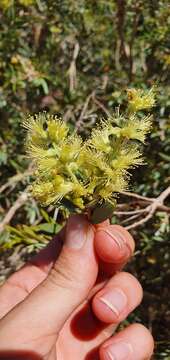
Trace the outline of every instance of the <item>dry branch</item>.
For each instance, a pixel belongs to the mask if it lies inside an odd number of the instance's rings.
[[[10,223],[11,220],[15,214],[17,210],[25,204],[28,199],[29,193],[28,195],[27,188],[25,191],[20,194],[20,195],[11,207],[0,224],[0,233],[4,230],[5,226]]]
[[[80,47],[78,42],[76,42],[74,47],[72,60],[68,71],[69,77],[70,86],[69,84],[70,92],[73,92],[76,88],[77,84],[77,80],[76,73],[77,75],[76,62],[77,58],[79,53]]]
[[[95,94],[94,92],[92,98],[94,103],[100,108],[102,109],[104,113],[108,116],[112,116],[111,115],[109,111],[100,100],[96,98]]]
[[[123,195],[137,199],[137,204],[140,205],[144,205],[146,203],[153,203],[155,200],[155,198],[146,197],[138,194],[137,193],[129,192],[125,191],[127,192],[121,192],[122,196]],[[158,204],[158,209],[166,212],[170,212],[170,208],[162,204]],[[118,206],[122,208],[123,207],[128,204],[119,204]],[[132,213],[133,212],[129,213],[132,214]],[[142,208],[141,211],[142,213]],[[135,212],[137,211],[136,209]]]
[[[76,123],[76,129],[80,129],[81,126],[84,118],[86,114],[86,112],[88,108],[89,103],[93,95],[93,92],[87,97],[81,112],[79,117]]]
[[[110,112],[109,111],[101,101],[97,98],[96,99],[96,94],[95,90],[93,91],[92,91],[90,95],[88,95],[86,99],[83,107],[79,117],[76,123],[76,129],[80,129],[83,122],[83,120],[86,116],[86,115],[90,100],[92,100],[97,107],[101,109],[107,116],[111,116]]]
[[[125,191],[126,192],[121,192],[121,194],[127,196],[132,197],[143,200],[144,201],[151,202],[155,200],[155,198],[146,197],[136,193]]]
[[[126,227],[126,229],[133,229],[137,227],[142,225],[150,220],[158,209],[159,209],[161,205],[162,207],[165,200],[169,195],[170,197],[170,186],[167,188],[156,198],[153,200],[152,198],[152,203],[145,208],[143,212],[147,212],[148,214],[143,218]],[[135,215],[134,214],[133,218],[131,217],[126,220],[128,221],[134,219],[134,216],[138,216],[141,214],[139,213]],[[170,208],[166,207],[169,211],[168,212],[170,211]]]
[[[12,187],[16,185],[19,182],[23,180],[28,176],[32,174],[32,163],[29,167],[24,173],[20,173],[13,176],[9,178],[7,182],[0,187],[0,194],[5,191],[8,187]]]

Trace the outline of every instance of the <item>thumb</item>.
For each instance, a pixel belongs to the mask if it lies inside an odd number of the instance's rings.
[[[67,225],[64,245],[61,253],[59,257],[45,281],[43,285],[45,288],[48,295],[52,292],[52,299],[55,299],[54,311],[52,314],[52,322],[55,314],[57,323],[57,328],[60,329],[64,322],[73,311],[87,296],[95,282],[97,277],[98,269],[94,248],[94,229],[93,227],[84,216],[76,215],[70,218]],[[49,306],[51,312],[51,303]],[[57,306],[55,305],[57,300]]]
[[[80,215],[76,215],[71,217],[67,224],[66,231],[65,242],[60,255],[47,277],[37,288],[33,290],[23,302],[18,305],[2,320],[1,324],[3,327],[3,336],[4,340],[8,341],[8,333],[15,344],[14,347],[18,347],[16,339],[22,339],[28,343],[33,339],[46,336],[52,333],[57,334],[69,316],[74,310],[87,296],[90,290],[94,284],[97,276],[98,268],[94,250],[94,231],[93,227],[86,218]],[[22,332],[22,337],[20,337],[19,331]],[[2,336],[1,338],[1,345],[3,345]]]

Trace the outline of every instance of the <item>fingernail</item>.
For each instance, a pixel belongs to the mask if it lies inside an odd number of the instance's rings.
[[[69,218],[66,229],[66,239],[65,244],[66,246],[74,249],[78,249],[82,248],[88,238],[90,234],[90,226],[88,222],[83,216],[79,215],[74,215]]]
[[[115,342],[115,343],[109,346],[105,349],[106,351],[105,355],[104,356],[104,360],[129,360],[131,359],[131,355],[133,351],[131,344],[125,343],[126,342],[122,342],[118,341],[120,342]]]
[[[123,312],[127,304],[127,298],[125,294],[122,290],[118,288],[114,288],[114,289],[107,290],[107,292],[101,295],[103,296],[99,297],[99,300],[107,306],[109,307],[109,308],[116,316],[117,318]]]
[[[109,228],[108,230],[106,227],[105,231],[112,239],[117,246],[119,250],[120,256],[123,257],[130,257],[132,254],[132,249],[131,251],[130,247],[127,242],[125,235],[119,230],[114,227],[114,229]]]

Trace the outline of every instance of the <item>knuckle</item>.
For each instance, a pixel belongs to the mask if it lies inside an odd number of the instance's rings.
[[[61,257],[60,256],[54,265],[49,274],[47,280],[48,284],[51,284],[48,286],[67,289],[76,292],[82,289],[84,285],[82,279],[83,275],[81,270],[80,272],[80,266],[76,263],[75,259],[72,259],[70,255],[69,259],[63,252]]]
[[[51,271],[48,277],[48,281],[52,283],[52,285],[57,286],[64,288],[72,288],[76,287],[76,283],[75,274],[71,266],[67,263],[59,261],[60,262],[57,262],[51,270]]]

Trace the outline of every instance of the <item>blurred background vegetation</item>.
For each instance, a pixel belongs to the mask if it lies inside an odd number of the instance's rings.
[[[157,104],[154,110],[154,124],[152,133],[145,149],[147,165],[134,172],[131,186],[132,194],[125,193],[120,196],[118,206],[111,222],[126,225],[136,238],[136,252],[132,262],[128,267],[140,280],[145,290],[144,302],[128,320],[142,322],[151,329],[156,341],[155,359],[170,359],[170,312],[168,308],[169,264],[168,238],[169,230],[169,211],[168,203],[170,172],[170,79],[169,75],[170,61],[170,11],[169,0],[59,0],[0,0],[0,244],[1,248],[0,267],[0,279],[1,283],[8,275],[22,264],[29,255],[45,245],[61,227],[55,220],[57,215],[54,208],[41,209],[34,199],[28,198],[26,190],[31,180],[32,167],[25,155],[24,144],[24,134],[21,123],[25,115],[45,110],[62,117],[80,132],[82,136],[87,136],[90,130],[98,119],[112,113],[120,105],[120,112],[126,105],[126,88],[149,88],[156,83],[157,89]]]

